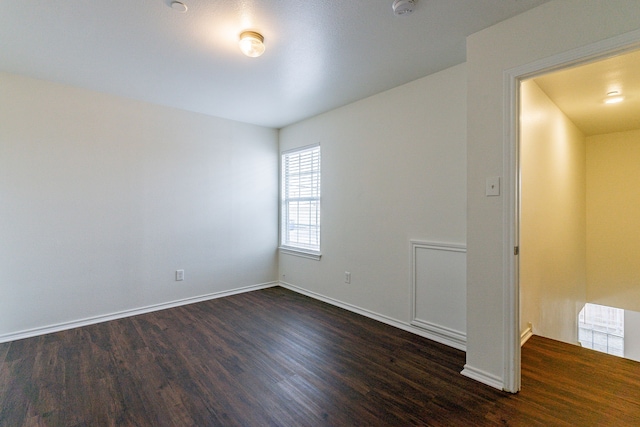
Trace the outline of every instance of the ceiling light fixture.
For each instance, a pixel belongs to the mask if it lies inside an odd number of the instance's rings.
[[[604,102],[607,104],[614,104],[622,102],[625,99],[624,96],[615,96],[617,97],[612,97],[606,98]]]
[[[264,37],[260,34],[256,32],[252,31],[245,31],[240,34],[240,39],[239,43],[240,49],[246,56],[251,57],[258,57],[264,53],[265,49],[264,41]]]
[[[397,16],[407,16],[415,11],[415,0],[395,0],[392,5],[393,12]]]
[[[615,104],[624,101],[625,97],[620,94],[620,91],[616,90],[607,93],[607,97],[604,99],[604,103],[609,104]]]

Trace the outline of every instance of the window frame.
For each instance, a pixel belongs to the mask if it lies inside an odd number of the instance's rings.
[[[280,152],[280,201],[279,208],[280,212],[279,219],[279,249],[281,253],[288,254],[318,260],[321,258],[321,175],[322,167],[320,143],[317,143],[309,145],[295,148]],[[313,198],[317,204],[317,214],[318,218],[317,225],[317,239],[318,243],[317,248],[311,248],[303,246],[297,246],[291,242],[286,240],[286,228],[289,223],[289,218],[287,214],[287,202],[290,200],[285,198],[287,182],[286,177],[286,157],[294,154],[318,149],[318,153],[318,194],[317,198]]]

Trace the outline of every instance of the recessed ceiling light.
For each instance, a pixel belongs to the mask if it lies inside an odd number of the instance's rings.
[[[256,32],[252,31],[245,31],[240,34],[240,39],[239,43],[241,51],[247,56],[252,57],[257,57],[263,54],[265,50],[264,37],[260,34]]]
[[[172,9],[181,13],[185,13],[187,10],[188,9],[186,5],[183,3],[179,1],[172,1],[170,5]]]

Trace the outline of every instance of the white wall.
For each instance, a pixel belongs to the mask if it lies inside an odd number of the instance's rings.
[[[587,274],[588,281],[587,294],[589,302],[640,312],[640,193],[638,186],[640,177],[640,130],[587,137],[586,141],[587,153]]]
[[[467,189],[467,360],[466,369],[475,378],[491,385],[503,384],[509,390],[512,385],[503,382],[510,377],[504,374],[509,365],[506,359],[507,326],[504,321],[509,317],[504,304],[504,292],[510,281],[507,255],[513,251],[506,232],[510,220],[503,191],[502,197],[485,197],[485,178],[493,176],[503,176],[504,190],[509,193],[512,189],[512,177],[504,175],[505,165],[511,161],[504,157],[505,130],[508,126],[509,108],[504,91],[504,72],[513,68],[522,66],[640,28],[640,17],[637,0],[555,0],[472,35],[467,39],[468,105],[467,120],[468,150]]]
[[[463,64],[287,127],[280,131],[280,149],[284,150],[319,142],[322,150],[322,259],[317,261],[284,254],[280,255],[280,279],[303,290],[402,324],[408,324],[410,316],[411,265],[410,239],[459,244],[465,244],[466,121],[466,68]],[[456,328],[465,311],[465,302],[463,298],[449,312],[451,322]],[[344,271],[351,271],[351,284],[344,284]],[[464,282],[460,291],[464,295]]]
[[[277,131],[144,103],[9,74],[0,74],[0,305],[0,339],[8,340],[27,330],[39,330],[69,322],[277,280]],[[185,269],[185,281],[174,282],[174,270]]]
[[[520,287],[521,331],[531,322],[534,334],[574,344],[578,343],[577,330],[577,316],[586,302],[587,284],[586,255],[586,155],[585,136],[548,97],[532,79],[521,84],[520,148],[521,174],[520,255]]]
[[[624,348],[624,357],[630,359],[640,362],[640,312],[635,311],[625,310],[624,313],[624,325],[625,329]]]

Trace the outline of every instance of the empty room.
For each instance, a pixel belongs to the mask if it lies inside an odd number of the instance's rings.
[[[545,316],[533,316],[532,336],[523,346],[520,305],[531,306],[519,275],[519,203],[520,83],[549,72],[624,55],[640,48],[640,5],[637,0],[372,0],[309,2],[286,0],[166,0],[77,2],[32,0],[4,3],[0,15],[0,426],[161,425],[638,425],[640,421],[640,363],[539,336]],[[621,87],[627,105],[638,105],[640,88]],[[556,268],[553,262],[535,266],[537,272]],[[527,240],[543,238],[530,228]]]

